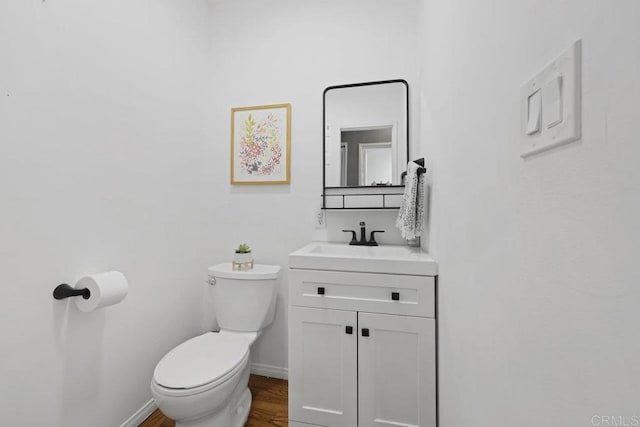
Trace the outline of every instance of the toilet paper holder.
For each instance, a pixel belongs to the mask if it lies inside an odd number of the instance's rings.
[[[60,284],[54,289],[53,294],[54,299],[59,300],[65,299],[71,297],[77,296],[81,296],[85,299],[89,299],[91,293],[88,288],[80,289],[76,289],[67,284]]]

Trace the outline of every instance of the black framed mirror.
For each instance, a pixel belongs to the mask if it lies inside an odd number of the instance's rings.
[[[331,86],[325,89],[323,96],[323,185],[325,189],[402,186],[402,174],[409,159],[409,104],[408,83],[402,79],[397,79]]]
[[[404,79],[397,79],[330,86],[323,92],[323,209],[398,209],[404,187],[402,177],[410,156],[409,133],[409,85]]]

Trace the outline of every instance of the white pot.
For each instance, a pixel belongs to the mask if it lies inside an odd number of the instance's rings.
[[[252,261],[253,260],[252,253],[250,252],[248,253],[234,253],[234,262],[237,263],[247,263]]]

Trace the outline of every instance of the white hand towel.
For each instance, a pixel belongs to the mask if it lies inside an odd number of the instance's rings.
[[[424,174],[418,174],[419,165],[412,161],[407,164],[407,171],[404,194],[401,203],[398,217],[396,221],[396,226],[400,229],[403,239],[414,239],[420,235],[423,229],[424,217]]]

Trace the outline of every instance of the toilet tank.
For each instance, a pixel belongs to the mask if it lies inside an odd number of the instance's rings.
[[[213,307],[216,319],[222,330],[246,332],[259,332],[273,321],[275,311],[277,290],[276,285],[281,266],[255,264],[253,269],[245,271],[234,270],[230,262],[209,267],[208,272],[213,288]]]

